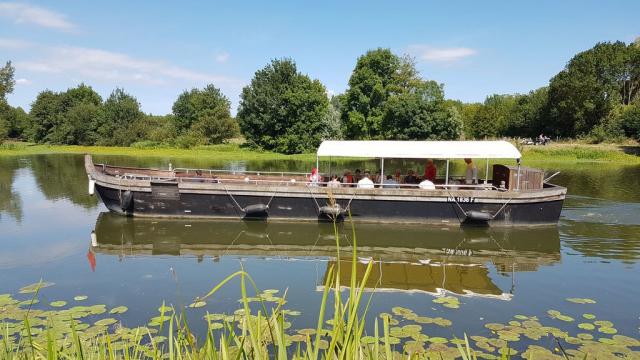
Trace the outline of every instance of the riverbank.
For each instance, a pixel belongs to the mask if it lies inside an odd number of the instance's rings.
[[[315,161],[315,154],[311,153],[292,155],[287,155],[264,151],[258,151],[242,147],[237,144],[227,144],[197,147],[193,149],[163,148],[104,147],[95,146],[42,145],[15,142],[0,145],[0,156],[11,156],[64,153],[77,154],[89,153],[95,155],[104,155],[165,158],[195,158],[207,160],[282,160]],[[640,164],[640,147],[636,144],[603,144],[557,143],[545,146],[524,146],[520,148],[524,160],[528,162],[602,162],[633,165]]]

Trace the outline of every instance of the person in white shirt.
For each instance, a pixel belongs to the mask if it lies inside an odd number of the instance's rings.
[[[341,183],[338,181],[337,176],[338,175],[333,175],[331,179],[327,184],[327,187],[330,188],[337,188],[341,187]]]
[[[358,181],[357,186],[359,188],[369,189],[373,189],[374,188],[374,184],[372,180],[368,177],[370,176],[369,173],[365,173],[362,179]]]
[[[312,186],[318,186],[318,184],[320,181],[320,176],[318,173],[317,169],[314,167],[312,170],[311,174],[309,177],[309,185]]]

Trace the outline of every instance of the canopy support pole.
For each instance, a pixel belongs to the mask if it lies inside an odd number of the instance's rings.
[[[316,156],[316,167],[318,174],[320,173],[319,166],[319,156]]]
[[[485,180],[485,185],[488,184],[488,176],[489,166],[488,157],[486,160]]]
[[[446,170],[445,185],[448,185],[449,175],[449,159],[447,159],[446,164]]]
[[[384,158],[381,158],[381,163],[380,178],[379,180],[380,182],[381,187],[384,181]]]
[[[329,181],[331,180],[332,174],[332,157],[329,157],[329,171],[328,175],[329,177]]]
[[[520,189],[520,181],[521,163],[519,157],[517,160],[517,178],[516,191],[519,191]]]

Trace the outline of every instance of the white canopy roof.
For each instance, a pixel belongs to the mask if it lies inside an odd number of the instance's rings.
[[[516,159],[521,158],[521,154],[514,145],[506,141],[388,141],[384,140],[374,141],[332,141],[322,141],[317,151],[317,157],[354,157],[377,158],[409,158],[424,159],[430,158],[439,159],[480,158],[484,159],[493,158],[501,158]]]

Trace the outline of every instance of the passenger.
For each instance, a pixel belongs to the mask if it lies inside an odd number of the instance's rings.
[[[420,182],[419,187],[421,189],[431,190],[435,190],[436,189],[434,183],[429,180],[422,180],[424,181]]]
[[[356,168],[354,178],[354,183],[355,183],[359,182],[362,178],[361,170]]]
[[[399,169],[397,169],[395,173],[395,179],[396,183],[400,184],[402,181],[401,170]]]
[[[372,179],[375,184],[380,184],[382,180],[381,174],[380,170],[378,170]]]
[[[345,170],[342,180],[342,183],[345,185],[343,186],[350,187],[354,183],[352,174],[349,170]]]
[[[465,158],[464,160],[466,164],[465,184],[469,185],[470,184],[477,184],[478,170],[474,163],[473,163],[472,159],[468,158]]]
[[[387,175],[387,176],[383,183],[383,188],[399,188],[400,186],[397,181],[394,180],[392,175]]]
[[[435,182],[437,171],[437,169],[432,159],[428,159],[427,162],[424,175],[424,180],[428,180],[432,182]]]
[[[312,186],[318,186],[318,184],[320,181],[320,176],[318,173],[318,172],[317,168],[313,167],[312,170],[311,174],[309,177],[309,185]]]
[[[202,178],[202,172],[201,170],[197,170],[196,169],[195,174],[198,179],[194,181],[199,182],[205,182],[205,180],[200,178]]]
[[[409,170],[408,173],[409,174],[405,177],[404,182],[406,184],[418,184],[419,182],[419,180],[416,175],[415,177],[415,173],[413,170]]]
[[[371,175],[367,172],[365,172],[365,173],[361,180],[358,181],[357,187],[360,188],[368,189],[372,189],[374,188],[374,184],[372,180],[368,177]]]
[[[333,175],[331,178],[331,180],[327,183],[327,187],[330,188],[339,188],[341,187],[341,183],[338,180],[337,175]]]

